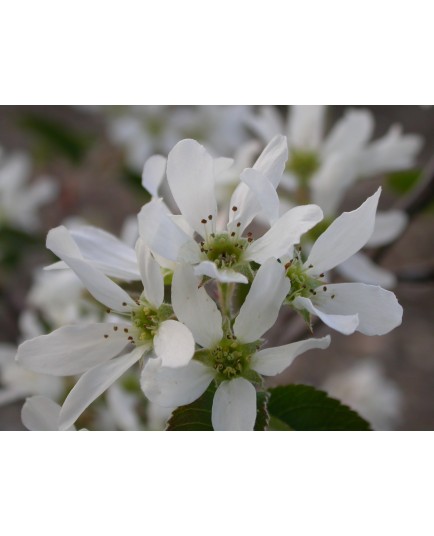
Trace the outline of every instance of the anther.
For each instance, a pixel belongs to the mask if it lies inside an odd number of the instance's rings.
[[[123,301],[122,306],[126,307],[124,306],[127,306],[127,304],[128,303],[124,302]]]
[[[207,222],[207,220],[206,219],[202,219],[201,222],[202,224],[206,224]]]
[[[113,329],[115,331],[119,330],[118,329],[118,326],[114,326]]]
[[[210,222],[213,218],[214,217],[210,214],[209,216],[208,214],[208,220],[210,220]]]
[[[124,332],[127,333],[128,333],[129,329],[128,331],[128,328],[124,328]]]
[[[241,222],[239,222],[235,225],[238,227],[242,226],[241,225]]]
[[[250,237],[254,234],[252,232],[248,232],[247,235],[249,237]]]
[[[232,208],[233,213],[234,211],[235,213],[238,209],[238,207],[234,206]]]
[[[128,338],[129,341],[132,341],[133,339],[132,335],[131,337],[130,335]]]
[[[233,237],[237,234],[234,232],[233,232],[231,233],[231,237]]]
[[[323,278],[325,274],[323,273],[321,273],[319,277],[322,278]]]
[[[106,338],[110,337],[106,334],[104,336],[104,338],[108,339]]]
[[[246,240],[250,243],[253,241],[253,238],[250,237]]]
[[[111,309],[107,308],[106,311],[108,314],[111,313]]]
[[[323,291],[326,291],[327,289],[327,288],[325,285],[323,288]]]
[[[309,269],[313,268],[313,265],[311,264],[310,263],[308,267]]]
[[[332,296],[331,294],[331,299],[334,299],[335,298],[335,294],[333,294]]]

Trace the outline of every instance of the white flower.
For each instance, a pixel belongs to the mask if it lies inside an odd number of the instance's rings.
[[[244,122],[250,110],[250,106],[120,106],[116,107],[105,107],[109,135],[113,143],[125,149],[127,164],[140,173],[144,161],[151,155],[157,152],[167,153],[174,144],[181,139],[191,137],[198,139],[214,152],[225,154],[233,154],[234,149],[248,139],[244,127]]]
[[[154,199],[143,207],[139,215],[139,233],[144,242],[157,257],[176,262],[186,262],[195,266],[195,274],[210,277],[222,282],[248,283],[248,279],[243,272],[250,261],[261,264],[271,257],[277,258],[299,241],[301,235],[310,229],[322,219],[322,211],[315,205],[296,207],[278,218],[279,202],[276,191],[287,157],[286,139],[278,135],[269,143],[252,168],[244,170],[240,178],[242,182],[232,195],[226,229],[217,228],[218,213],[215,192],[216,168],[221,169],[205,148],[193,140],[182,140],[171,150],[167,162],[167,176],[172,195],[183,216],[172,215],[162,200]],[[249,233],[243,238],[243,232],[256,216],[264,210],[272,226],[261,238],[254,240]],[[203,239],[199,245],[193,238],[195,232]]]
[[[402,309],[393,293],[378,286],[355,283],[328,284],[324,278],[326,273],[348,259],[364,246],[372,234],[375,220],[375,215],[381,188],[370,197],[356,210],[344,213],[334,221],[313,245],[308,257],[304,263],[297,254],[286,263],[287,275],[291,281],[291,289],[287,301],[296,309],[318,316],[324,323],[342,333],[349,334],[356,330],[368,335],[382,335],[397,327],[402,322]]]
[[[63,376],[83,374],[64,402],[61,414],[61,427],[67,428],[74,422],[87,406],[111,385],[127,370],[153,348],[167,367],[179,367],[188,363],[194,352],[194,340],[189,330],[182,324],[174,320],[171,306],[163,303],[164,283],[160,268],[140,239],[137,243],[137,259],[144,290],[138,299],[134,300],[119,286],[81,257],[67,230],[62,226],[50,231],[47,238],[47,247],[57,254],[76,274],[94,298],[117,314],[127,318],[117,323],[108,322],[65,326],[51,333],[25,342],[18,348],[17,361],[23,366],[36,372]]]
[[[292,106],[286,124],[274,107],[262,107],[257,115],[251,115],[247,123],[265,142],[278,133],[285,133],[288,138],[289,158],[281,184],[291,196],[291,201],[283,198],[281,210],[286,210],[295,204],[311,202],[320,205],[327,219],[332,222],[346,192],[358,179],[372,177],[382,173],[405,169],[414,166],[416,157],[422,146],[423,140],[420,136],[412,134],[403,135],[401,127],[397,125],[392,126],[387,134],[377,140],[370,142],[374,127],[374,119],[368,110],[349,110],[333,127],[327,136],[324,136],[324,123],[326,107],[322,106]],[[368,257],[359,253],[337,269],[345,277],[361,282],[375,284],[390,288],[396,284],[396,278],[392,273],[375,265]],[[385,213],[378,213],[373,235],[366,247],[376,247],[384,245],[394,240],[401,234],[407,223],[407,217],[403,212],[395,210]]]
[[[30,233],[34,233],[40,226],[38,211],[42,206],[55,198],[58,192],[58,188],[54,181],[45,177],[41,177],[32,184],[27,184],[31,174],[31,162],[29,157],[22,153],[15,153],[10,156],[1,158],[0,153],[0,225],[4,223],[13,227],[18,228]]]
[[[245,301],[235,319],[233,326],[223,325],[222,316],[215,303],[208,295],[203,287],[198,288],[198,281],[190,265],[181,265],[174,271],[172,300],[174,309],[179,319],[188,326],[202,349],[196,352],[195,357],[187,366],[175,370],[165,367],[160,359],[149,360],[143,371],[141,383],[145,395],[153,402],[162,406],[175,407],[191,403],[203,394],[213,380],[218,384],[212,407],[212,422],[215,430],[253,430],[257,411],[255,384],[261,384],[261,375],[272,376],[278,374],[288,367],[299,354],[313,348],[326,348],[330,342],[329,337],[298,342],[279,347],[260,350],[262,336],[276,321],[281,305],[289,290],[290,283],[285,274],[283,266],[274,259],[269,259],[258,271]]]
[[[400,418],[403,404],[403,396],[397,385],[390,379],[385,376],[384,372],[376,361],[369,359],[356,364],[340,372],[335,373],[326,379],[323,388],[332,396],[353,408],[372,424],[373,428],[377,430],[393,430]]]

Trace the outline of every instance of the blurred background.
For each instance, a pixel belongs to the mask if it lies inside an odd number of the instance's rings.
[[[44,298],[51,294],[60,299],[64,288],[53,283],[42,284],[39,268],[57,260],[45,248],[45,235],[50,228],[63,224],[71,226],[82,222],[100,227],[131,243],[134,232],[134,216],[150,198],[141,183],[142,168],[147,158],[156,153],[166,155],[179,139],[191,137],[201,141],[216,156],[236,157],[242,169],[250,164],[248,160],[263,147],[252,117],[260,117],[262,107],[241,106],[0,106],[0,430],[22,430],[20,412],[25,396],[43,393],[56,397],[60,386],[27,376],[13,366],[13,356],[18,343],[49,328],[59,320],[48,321],[44,314]],[[393,125],[399,124],[405,134],[415,134],[424,139],[407,169],[382,171],[354,184],[345,192],[338,213],[356,208],[380,184],[384,187],[380,205],[382,210],[398,207],[408,212],[408,225],[392,243],[366,252],[382,268],[394,274],[396,284],[393,289],[404,309],[403,325],[383,337],[368,337],[357,333],[348,337],[332,332],[332,343],[328,350],[303,354],[282,376],[273,378],[272,386],[281,383],[307,383],[322,389],[356,409],[379,430],[434,430],[434,185],[434,108],[418,106],[329,106],[326,113],[325,133],[350,110],[369,110],[374,120],[372,140],[381,139]],[[305,333],[303,323],[284,313],[267,337],[274,345],[287,343]],[[286,105],[272,109],[285,122],[288,112]],[[317,325],[315,337],[330,332],[326,326]],[[129,428],[115,423],[117,430]],[[240,147],[247,147],[243,154],[238,154]]]

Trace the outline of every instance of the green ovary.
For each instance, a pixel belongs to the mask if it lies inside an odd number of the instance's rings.
[[[300,260],[295,258],[289,266],[286,265],[287,270],[286,275],[291,281],[291,286],[290,291],[286,299],[288,302],[292,302],[297,297],[311,297],[316,294],[316,290],[319,286],[324,285],[324,282],[319,279],[313,278],[306,273]]]
[[[202,252],[206,254],[207,259],[215,263],[218,268],[229,268],[239,263],[242,259],[242,255],[248,244],[246,239],[239,237],[232,237],[225,233],[221,233],[210,237],[208,241],[202,245]]]

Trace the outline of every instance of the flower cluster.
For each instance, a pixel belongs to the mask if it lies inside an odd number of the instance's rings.
[[[259,395],[266,391],[265,378],[281,373],[301,354],[311,349],[325,349],[330,343],[330,335],[307,339],[269,348],[265,336],[275,323],[282,308],[289,308],[302,316],[310,329],[312,316],[317,316],[328,326],[344,334],[350,334],[357,330],[366,335],[383,335],[401,324],[402,310],[393,293],[378,286],[361,283],[333,283],[329,272],[359,251],[373,235],[380,190],[371,195],[357,210],[340,215],[306,250],[301,245],[303,236],[315,229],[323,220],[323,210],[316,204],[295,205],[282,214],[277,189],[288,166],[288,144],[285,136],[277,135],[270,141],[252,166],[243,169],[226,210],[219,210],[215,189],[219,178],[233,163],[227,159],[215,158],[195,140],[187,139],[178,142],[166,158],[154,156],[144,165],[143,182],[154,197],[138,213],[138,238],[134,249],[110,234],[92,227],[70,230],[62,226],[48,232],[47,247],[62,260],[50,268],[72,270],[92,296],[107,309],[107,317],[101,321],[63,326],[49,334],[35,337],[20,344],[16,358],[20,365],[34,372],[59,376],[80,376],[60,408],[44,400],[29,400],[25,408],[26,422],[38,423],[39,410],[48,412],[55,429],[70,430],[87,407],[132,367],[139,365],[141,387],[145,396],[159,406],[173,409],[193,403],[207,392],[212,393],[211,418],[213,430],[254,430],[257,421]],[[159,185],[165,176],[178,213],[174,213],[159,195]],[[260,236],[255,236],[254,221],[259,217],[267,222],[269,229]]]

